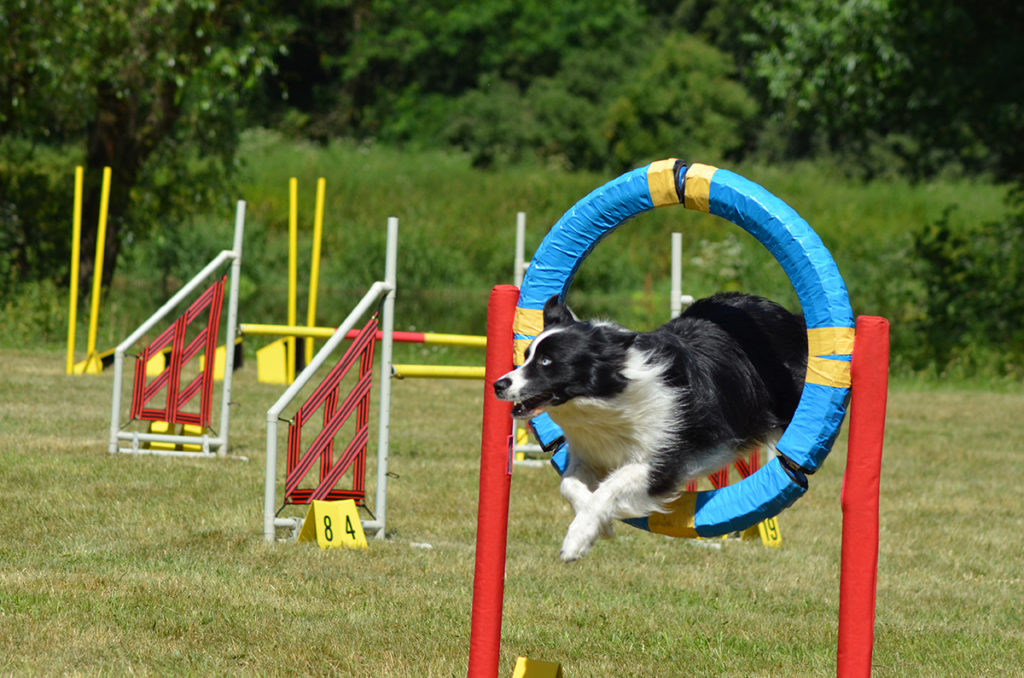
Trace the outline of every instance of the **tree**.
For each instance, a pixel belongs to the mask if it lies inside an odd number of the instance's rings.
[[[670,154],[678,154],[689,159],[719,160],[742,147],[745,135],[757,111],[757,104],[742,85],[734,79],[735,69],[730,56],[685,33],[669,33],[652,47],[648,59],[628,74],[625,84],[609,109],[606,125],[611,157],[621,169]]]
[[[955,164],[971,172],[992,171],[1008,179],[1024,174],[1024,83],[1019,66],[1024,60],[1024,6],[1009,0],[977,3],[960,0],[844,0],[824,3],[813,0],[769,0],[753,4],[752,13],[760,29],[746,34],[746,42],[753,47],[753,75],[761,80],[776,121],[775,130],[784,130],[792,142],[789,152],[804,156],[819,150],[838,151],[854,162],[872,162],[868,154],[883,150],[885,162],[875,161],[871,172],[895,163],[894,173],[909,172],[923,177]]]
[[[42,146],[77,145],[86,165],[88,182],[83,213],[82,280],[91,277],[102,166],[112,166],[113,178],[104,264],[104,282],[111,280],[120,246],[127,235],[155,222],[178,218],[190,209],[207,204],[231,171],[237,138],[245,121],[245,99],[271,64],[278,36],[287,26],[263,14],[259,0],[220,3],[209,0],[115,0],[99,3],[76,0],[53,0],[43,3],[5,0],[0,20],[6,39],[0,54],[0,133],[6,146],[18,144],[32,155]],[[14,164],[0,168],[5,174],[18,171]],[[18,207],[16,195],[8,204]]]
[[[865,140],[873,129],[884,136],[891,119],[896,87],[910,79],[912,66],[906,54],[896,43],[891,24],[892,16],[888,0],[845,0],[820,4],[811,0],[774,0],[754,5],[753,13],[761,27],[761,34],[748,38],[759,45],[753,60],[755,75],[762,79],[776,116],[795,132],[797,153],[804,154],[819,150],[812,147],[816,136],[826,150],[841,148]]]
[[[565,0],[555,3],[538,0],[441,0],[433,3],[414,0],[312,0],[296,10],[302,27],[293,36],[287,56],[278,59],[278,80],[294,106],[311,117],[309,133],[318,138],[346,135],[394,141],[438,140],[447,126],[447,116],[461,114],[459,97],[495,85],[504,92],[506,84],[522,95],[537,79],[555,76],[562,68],[567,55],[594,49],[614,60],[618,46],[636,44],[644,35],[646,18],[635,0]]]

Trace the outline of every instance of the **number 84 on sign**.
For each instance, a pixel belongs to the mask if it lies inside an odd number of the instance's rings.
[[[302,542],[315,540],[322,549],[337,547],[368,548],[355,501],[351,499],[337,501],[312,501],[303,522],[302,529],[296,541]]]

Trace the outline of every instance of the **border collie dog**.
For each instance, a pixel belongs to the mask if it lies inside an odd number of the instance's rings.
[[[493,385],[498,399],[514,402],[513,417],[527,419],[545,411],[561,427],[568,445],[569,461],[559,489],[575,512],[559,554],[563,561],[576,561],[590,550],[599,536],[611,537],[611,521],[663,511],[685,482],[714,472],[757,445],[773,445],[791,420],[802,393],[807,356],[807,339],[803,318],[764,298],[738,293],[721,293],[695,302],[683,314],[653,332],[638,333],[607,321],[579,321],[556,296],[547,301],[543,313],[544,329],[527,348],[524,365],[498,379]]]

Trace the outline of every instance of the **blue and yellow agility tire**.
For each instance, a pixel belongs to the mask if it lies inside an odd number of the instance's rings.
[[[757,184],[729,171],[702,164],[686,165],[677,159],[667,159],[630,171],[588,194],[560,218],[537,249],[523,280],[513,328],[515,341],[514,364],[521,365],[526,346],[543,330],[542,309],[547,299],[556,294],[563,298],[584,259],[603,238],[633,216],[658,207],[676,205],[721,216],[749,232],[774,255],[793,284],[803,309],[808,335],[808,362],[804,390],[794,417],[776,447],[780,454],[752,475],[735,484],[715,490],[683,493],[667,513],[626,520],[634,526],[675,537],[710,537],[745,529],[779,513],[806,492],[805,474],[817,470],[829,452],[843,420],[851,384],[850,373],[854,334],[854,320],[846,287],[832,257],[812,228],[789,206]],[[545,414],[530,422],[541,443],[549,447],[562,437],[561,429]],[[564,445],[553,455],[552,464],[563,473],[567,457]]]

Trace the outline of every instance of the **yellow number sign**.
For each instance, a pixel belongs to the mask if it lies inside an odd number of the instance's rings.
[[[368,548],[365,536],[354,499],[347,499],[338,501],[312,501],[306,515],[297,541],[302,542],[315,540],[322,549],[337,547]]]

